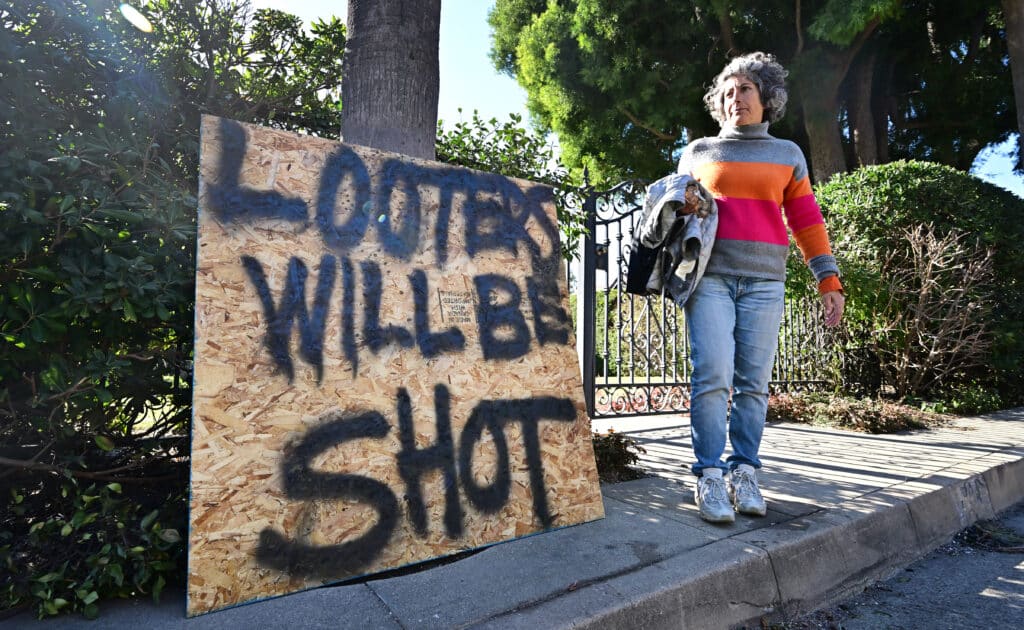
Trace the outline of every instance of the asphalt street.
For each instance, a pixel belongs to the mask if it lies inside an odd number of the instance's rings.
[[[1024,501],[991,521],[982,521],[962,531],[951,541],[889,579],[875,583],[856,596],[788,623],[773,626],[779,630],[839,629],[844,630],[960,630],[968,628],[1011,628],[1024,626]]]

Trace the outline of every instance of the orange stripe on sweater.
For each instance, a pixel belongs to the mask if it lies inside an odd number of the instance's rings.
[[[792,180],[793,166],[758,162],[709,162],[699,165],[692,174],[696,179],[706,186],[714,197],[726,197],[752,199],[774,202],[781,205],[783,201],[782,191],[786,190]]]
[[[828,236],[824,224],[815,224],[802,229],[793,233],[794,238],[804,258],[805,262],[816,256],[827,254],[832,254]]]
[[[802,180],[796,181],[791,179],[785,190],[784,197],[785,200],[789,200],[813,194],[813,192],[809,178],[805,176]]]

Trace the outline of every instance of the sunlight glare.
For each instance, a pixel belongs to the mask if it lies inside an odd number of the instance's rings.
[[[137,9],[126,3],[122,3],[119,7],[121,14],[134,26],[142,32],[149,33],[153,31],[153,27],[149,20],[141,13]]]

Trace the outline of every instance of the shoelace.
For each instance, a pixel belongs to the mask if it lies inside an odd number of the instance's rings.
[[[717,502],[724,503],[728,502],[727,494],[724,480],[718,480],[708,481],[703,484],[702,502],[707,503],[713,503]]]
[[[760,497],[759,488],[751,476],[743,473],[736,474],[734,471],[733,476],[733,482],[737,496],[747,492],[750,496]]]

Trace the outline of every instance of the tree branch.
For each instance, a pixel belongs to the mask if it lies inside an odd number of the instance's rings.
[[[55,437],[37,452],[32,458],[26,461],[34,465],[44,453],[45,454],[56,441]],[[0,479],[12,474],[18,469],[16,468],[0,473]]]
[[[145,483],[163,481],[178,478],[180,474],[176,473],[154,477],[120,477],[113,474],[118,472],[140,468],[141,464],[127,465],[99,471],[85,471],[69,469],[47,464],[39,463],[32,460],[22,460],[0,457],[0,465],[22,470],[48,472],[60,475],[67,473],[73,477],[101,481],[113,481],[125,483]]]
[[[861,49],[880,24],[880,19],[876,17],[869,21],[865,27],[850,46],[844,50],[844,54],[840,60],[840,71],[837,76],[844,77],[848,74],[849,68]]]
[[[633,125],[649,132],[659,140],[664,141],[674,141],[675,137],[669,134],[667,134],[644,123],[638,119],[635,115],[625,108],[620,106],[616,109],[626,116]]]

